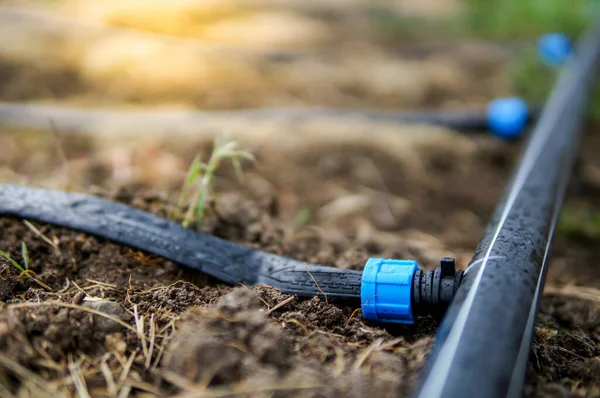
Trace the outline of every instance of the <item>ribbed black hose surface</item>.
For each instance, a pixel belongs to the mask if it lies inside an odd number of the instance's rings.
[[[361,272],[305,263],[280,256],[254,250],[205,234],[184,228],[177,224],[123,204],[90,195],[0,184],[0,215],[36,220],[84,232],[161,256],[214,277],[228,284],[265,285],[276,287],[286,293],[306,297],[322,296],[324,291],[328,299],[340,301],[352,305],[360,305]]]
[[[419,398],[458,397],[517,397],[521,395],[538,305],[544,283],[552,238],[578,145],[580,125],[596,65],[600,57],[600,24],[587,33],[574,55],[565,67],[532,135],[503,200],[499,205],[472,260],[445,318],[439,328],[435,345],[427,364],[418,394]]]

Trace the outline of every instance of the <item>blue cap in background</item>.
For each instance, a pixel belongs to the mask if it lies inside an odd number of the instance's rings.
[[[489,130],[498,137],[505,139],[514,139],[519,137],[524,130],[527,124],[529,116],[528,105],[524,100],[518,97],[511,97],[507,98],[500,98],[493,100],[488,104],[486,116]]]
[[[538,40],[537,46],[538,50],[538,55],[541,61],[550,66],[555,67],[559,67],[563,65],[572,52],[572,44],[570,39],[565,35],[561,33],[549,33],[541,36]]]

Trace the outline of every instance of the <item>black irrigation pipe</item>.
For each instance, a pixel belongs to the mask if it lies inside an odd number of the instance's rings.
[[[553,235],[579,142],[581,125],[587,100],[600,56],[600,23],[586,33],[572,57],[565,66],[532,134],[506,193],[484,235],[446,315],[438,330],[436,341],[417,394],[421,398],[456,397],[516,397],[521,396],[538,306],[547,270]]]
[[[5,184],[0,184],[0,215],[34,220],[81,231],[161,256],[232,285],[242,284],[252,286],[263,285],[275,287],[288,294],[293,294],[303,298],[319,297],[344,305],[363,308],[372,298],[363,296],[364,285],[374,288],[378,283],[365,279],[366,272],[351,270],[344,270],[327,266],[311,264],[264,252],[258,251],[183,227],[175,223],[129,206],[106,199],[81,193],[70,193]],[[381,304],[408,304],[401,312],[384,315],[376,313],[379,309],[373,299],[370,306],[373,315],[367,319],[412,324],[415,314],[442,315],[460,282],[462,271],[455,272],[454,259],[442,259],[442,264],[436,271],[422,272],[413,261],[371,259],[368,263],[375,274],[379,272],[376,268],[381,261],[394,262],[398,271],[384,276],[393,284],[394,298],[381,300]]]
[[[227,284],[267,285],[276,287],[287,293],[305,297],[322,296],[310,275],[317,280],[320,288],[331,299],[346,302],[350,305],[360,305],[361,272],[309,264],[279,256],[254,250],[208,235],[185,228],[173,222],[113,201],[90,195],[24,187],[13,185],[0,185],[0,215],[36,220],[81,231],[139,249],[153,253],[214,277]]]
[[[284,124],[295,125],[321,120],[339,120],[349,123],[416,124],[436,125],[469,133],[488,131],[490,127],[490,118],[485,109],[408,111],[404,112],[354,109],[306,108],[274,108],[212,111],[176,110],[158,110],[154,111],[140,110],[83,109],[41,105],[28,105],[0,102],[0,128],[31,128],[52,131],[52,121],[61,133],[100,133],[105,126],[121,126],[151,124],[154,130],[158,129],[175,134],[180,126],[186,126],[182,130],[193,130],[205,125],[216,126],[239,122],[276,122]],[[534,108],[529,111],[526,117],[528,123],[536,120],[538,111]]]

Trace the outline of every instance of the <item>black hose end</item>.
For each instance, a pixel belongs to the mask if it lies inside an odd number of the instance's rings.
[[[428,271],[416,270],[413,277],[412,302],[414,312],[419,315],[431,315],[437,318],[441,318],[445,313],[451,302],[462,280],[463,270],[456,271],[455,258],[446,257],[441,259],[440,266],[434,270]]]

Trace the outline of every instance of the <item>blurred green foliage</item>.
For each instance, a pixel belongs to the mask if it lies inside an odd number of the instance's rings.
[[[518,38],[534,38],[544,33],[555,31],[561,32],[570,36],[575,36],[581,33],[591,18],[593,2],[586,0],[463,0],[466,2],[468,26],[472,33],[483,36],[501,39]]]
[[[531,103],[542,104],[551,92],[552,86],[558,75],[558,71],[541,63],[534,48],[534,43],[526,49],[521,51],[513,61],[508,66],[507,72],[511,78],[513,92],[522,97]]]
[[[558,77],[560,70],[543,64],[539,59],[535,47],[535,41],[521,49],[514,59],[508,64],[506,72],[512,85],[512,92],[526,100],[529,103],[539,106],[543,105],[549,96]],[[600,122],[600,84],[596,83],[592,89],[587,109],[589,121]]]
[[[598,1],[580,0],[466,0],[466,18],[468,22],[468,28],[474,36],[492,39],[524,39],[524,45],[507,67],[507,72],[513,86],[511,91],[531,103],[541,106],[549,96],[560,71],[545,65],[540,61],[536,51],[536,40],[542,34],[552,32],[564,33],[575,41],[591,22],[594,6],[598,6]],[[588,109],[590,119],[600,122],[600,85],[596,84],[593,90]]]
[[[556,231],[560,234],[576,240],[595,241],[600,237],[600,211],[587,204],[581,204],[567,203],[563,207]]]
[[[598,0],[463,0],[464,12],[459,16],[452,14],[446,18],[424,19],[416,19],[384,9],[372,8],[371,13],[371,21],[380,31],[391,39],[414,39],[442,37],[446,40],[473,37],[504,40],[523,39],[534,39],[542,34],[555,31],[571,36],[578,36],[591,20],[594,8],[600,9]]]
[[[542,105],[548,97],[557,78],[559,71],[543,64],[537,56],[536,41],[543,34],[551,32],[562,32],[575,41],[591,22],[594,14],[600,14],[600,1],[596,0],[463,0],[464,12],[461,16],[452,15],[447,18],[427,19],[419,19],[409,18],[397,13],[378,11],[372,12],[372,20],[382,34],[386,36],[392,43],[442,38],[446,42],[472,38],[514,42],[519,44],[517,52],[512,61],[508,62],[506,71],[513,95],[520,96],[528,102],[537,105]],[[596,84],[588,107],[590,119],[600,123],[600,84]]]

